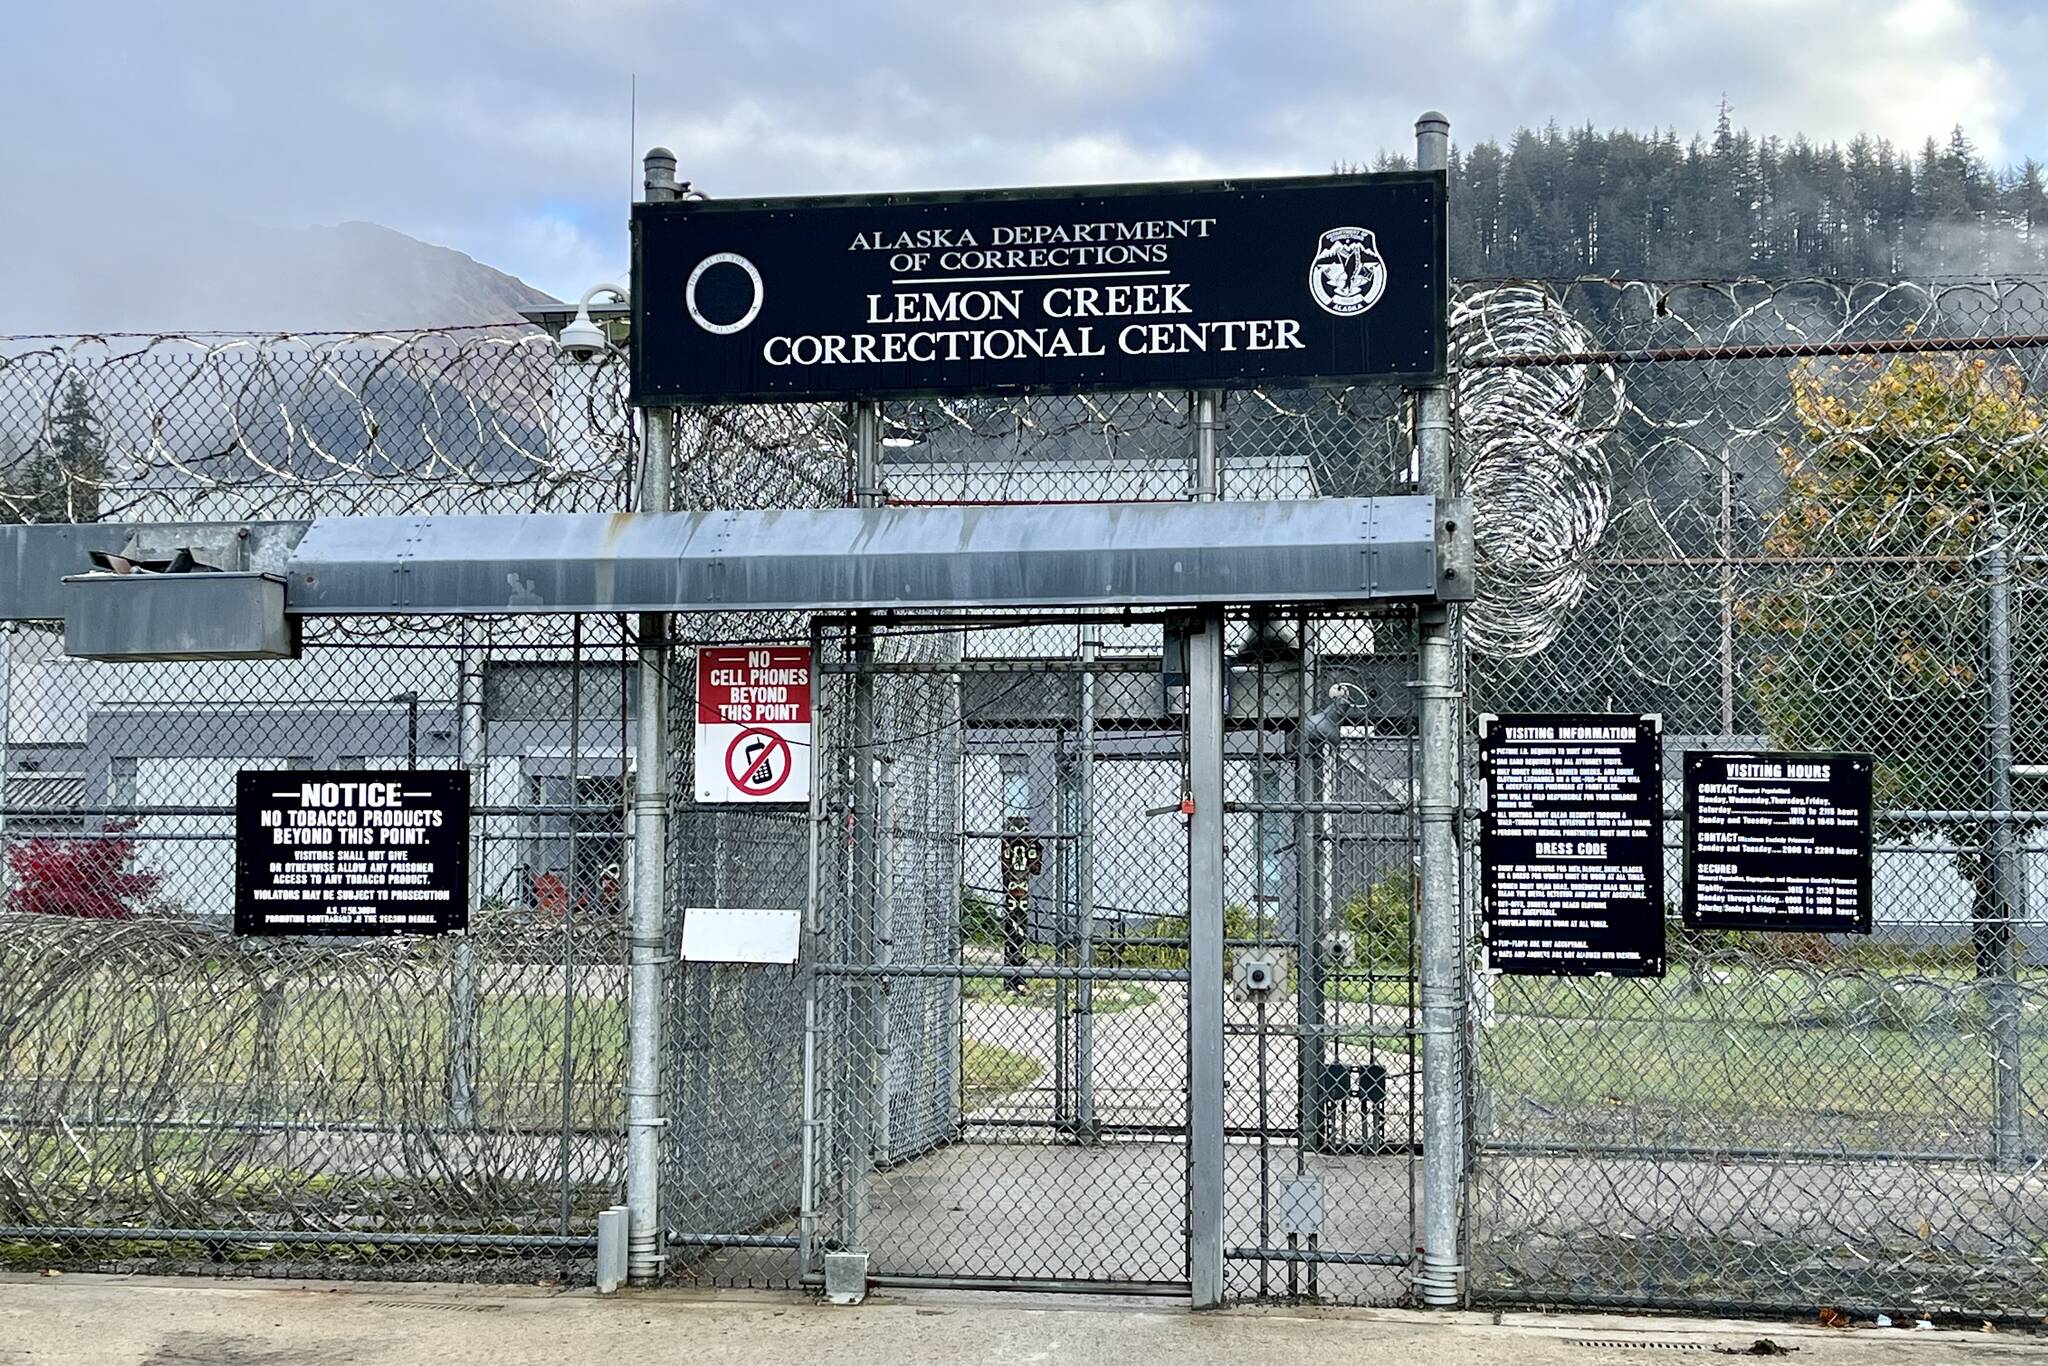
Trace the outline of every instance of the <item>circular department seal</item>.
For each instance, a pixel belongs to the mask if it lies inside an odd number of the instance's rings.
[[[1351,225],[1323,231],[1309,270],[1310,292],[1324,311],[1339,316],[1355,316],[1368,310],[1382,297],[1387,281],[1388,269],[1378,250],[1373,231]]]
[[[759,314],[766,290],[759,272],[752,262],[735,252],[718,252],[700,260],[687,279],[684,302],[689,315],[701,328],[716,335],[729,335],[745,329]]]

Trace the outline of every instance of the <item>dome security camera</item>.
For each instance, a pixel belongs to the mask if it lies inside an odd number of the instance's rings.
[[[590,306],[598,295],[609,293],[624,301],[630,299],[627,290],[615,284],[603,283],[586,290],[578,304],[576,315],[561,331],[557,343],[561,351],[575,362],[586,363],[606,353],[610,347],[610,341],[604,331],[590,316]]]
[[[579,362],[586,362],[603,354],[610,344],[604,333],[589,317],[587,312],[580,311],[575,319],[564,327],[558,340],[559,347],[570,358]]]

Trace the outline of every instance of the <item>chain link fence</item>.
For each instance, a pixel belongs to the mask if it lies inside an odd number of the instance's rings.
[[[1459,479],[1477,504],[1482,599],[1462,612],[1473,710],[1617,709],[1663,716],[1675,890],[1679,756],[1686,748],[1845,748],[1879,759],[1876,933],[1865,937],[1690,933],[1673,916],[1665,980],[1471,978],[1467,990],[1468,1289],[1478,1301],[1766,1308],[1935,1308],[2038,1317],[2048,1293],[2039,1145],[2048,678],[2040,669],[2047,287],[2032,281],[1643,283],[1468,283],[1454,313]],[[0,754],[6,981],[0,996],[0,1255],[18,1264],[305,1274],[586,1278],[596,1218],[623,1185],[624,869],[636,640],[613,618],[346,620],[313,627],[298,663],[117,666],[66,660],[50,625],[9,627]],[[697,642],[818,644],[820,796],[809,813],[700,808],[672,781],[668,949],[690,905],[806,905],[805,970],[679,965],[667,977],[662,1202],[672,1276],[709,1284],[798,1285],[826,1247],[865,1245],[879,1274],[911,1281],[1173,1287],[1186,1279],[1185,732],[1165,681],[1169,623],[1148,617],[888,622],[681,615],[666,668],[672,772],[690,765]],[[1406,1295],[1417,1159],[1411,618],[1303,613],[1237,619],[1230,638],[1226,1245],[1232,1296],[1388,1302]],[[610,511],[633,506],[639,454],[620,360],[568,366],[536,332],[471,329],[385,336],[0,339],[0,515],[13,520],[213,520],[388,512]],[[886,404],[874,488],[858,488],[848,412],[832,404],[689,410],[679,416],[673,485],[680,508],[1195,498],[1196,406],[1179,393]],[[262,942],[227,932],[231,778],[237,767],[396,766],[473,770],[473,931],[449,940]],[[1369,495],[1413,486],[1407,403],[1397,390],[1234,392],[1221,408],[1222,497]],[[1262,996],[1234,974],[1259,959],[1279,974]]]
[[[0,1244],[9,1263],[107,1268],[533,1279],[585,1274],[596,1211],[615,1202],[621,1179],[623,975],[618,909],[622,827],[620,641],[586,622],[542,617],[419,624],[345,618],[310,625],[299,661],[106,665],[66,658],[56,629],[10,626],[5,680],[4,933],[0,933]],[[468,768],[472,778],[470,932],[446,938],[262,939],[232,935],[235,773],[242,769],[408,768]]]
[[[1470,611],[1468,695],[1474,711],[1614,710],[1663,716],[1671,971],[1663,980],[1476,978],[1468,995],[1472,1052],[1471,1293],[1482,1301],[1996,1314],[2037,1318],[2048,1302],[2040,1162],[2042,1027],[2041,761],[2048,736],[2037,611],[2044,514],[2048,296],[2037,281],[1923,284],[1493,285],[1467,288],[1459,304],[1459,459],[1478,512],[1482,599]],[[1681,755],[1688,749],[1802,749],[1870,753],[1878,765],[1874,927],[1869,937],[1689,931],[1678,920]]]

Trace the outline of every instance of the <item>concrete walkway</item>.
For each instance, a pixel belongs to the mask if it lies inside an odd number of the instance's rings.
[[[878,1298],[857,1309],[833,1309],[793,1296],[655,1292],[602,1299],[588,1292],[417,1284],[353,1285],[0,1275],[0,1366],[56,1362],[76,1366],[394,1366],[645,1361],[902,1366],[931,1362],[1175,1364],[1258,1361],[1264,1366],[1398,1360],[1404,1366],[1494,1363],[1534,1366],[1669,1361],[1677,1345],[1693,1360],[1751,1351],[1761,1338],[1796,1351],[1794,1366],[2019,1361],[2048,1363],[2048,1339],[2017,1332],[1826,1330],[1817,1326],[1634,1317],[1438,1315],[1368,1310],[1249,1310],[1202,1314],[1141,1302],[960,1294]]]

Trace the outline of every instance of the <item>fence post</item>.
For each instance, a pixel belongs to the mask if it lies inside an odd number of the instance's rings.
[[[473,1125],[479,1055],[479,967],[475,945],[476,917],[488,893],[487,834],[488,817],[472,817],[469,889],[471,925],[455,944],[454,998],[450,1031],[449,1124],[461,1130]],[[473,623],[462,621],[456,693],[458,765],[469,771],[472,807],[490,805],[483,677],[487,647],[481,656],[471,642]]]
[[[659,1209],[660,1133],[665,1121],[660,1112],[660,1048],[664,959],[668,803],[668,619],[665,613],[642,613],[638,625],[632,892],[628,931],[629,981],[627,1112],[628,1277],[636,1285],[658,1280],[665,1255]],[[668,511],[675,413],[671,409],[654,408],[644,411],[640,511]],[[673,200],[676,191],[674,154],[657,146],[644,157],[644,193],[649,203]]]
[[[1093,835],[1096,699],[1097,677],[1094,667],[1099,654],[1100,628],[1092,623],[1079,627],[1079,650],[1081,663],[1077,789],[1078,819],[1075,823],[1075,898],[1078,915],[1076,963],[1086,974],[1094,967],[1095,877]],[[1074,1109],[1074,1132],[1084,1142],[1097,1137],[1094,1108],[1094,983],[1084,975],[1076,985]]]
[[[1320,1152],[1323,1147],[1321,1068],[1326,1055],[1324,1024],[1327,1008],[1324,977],[1334,965],[1324,951],[1325,926],[1321,895],[1321,867],[1327,830],[1311,806],[1322,799],[1322,763],[1307,723],[1318,707],[1315,692],[1317,665],[1312,648],[1312,622],[1305,611],[1297,615],[1297,637],[1301,653],[1294,704],[1296,721],[1293,733],[1295,822],[1296,1062],[1297,1152]]]
[[[9,851],[7,808],[7,778],[13,759],[11,752],[12,671],[12,655],[15,647],[17,624],[13,619],[0,624],[0,905],[4,905],[12,886],[11,867],[7,856]]]
[[[1189,793],[1194,809],[1189,821],[1189,955],[1190,1149],[1189,1242],[1191,1299],[1195,1308],[1221,1306],[1225,1291],[1224,1237],[1225,1127],[1224,1100],[1224,761],[1223,744],[1226,617],[1220,608],[1207,608],[1195,618],[1188,636]],[[1195,501],[1215,502],[1222,493],[1217,439],[1220,398],[1215,390],[1195,394]]]
[[[1436,604],[1422,608],[1418,632],[1418,686],[1420,859],[1419,952],[1423,1089],[1423,1150],[1421,1262],[1415,1278],[1424,1304],[1433,1307],[1456,1306],[1462,1294],[1458,1215],[1463,1167],[1460,996],[1462,979],[1457,821],[1460,806],[1455,641],[1448,609]],[[1420,492],[1443,497],[1451,493],[1450,388],[1443,383],[1419,387],[1414,394]],[[1441,113],[1428,112],[1417,120],[1417,166],[1424,171],[1448,167],[1449,123]]]
[[[851,703],[850,792],[853,810],[851,962],[870,963],[876,956],[881,869],[876,782],[875,645],[873,628],[863,616],[853,630]],[[886,1083],[878,1066],[883,989],[878,978],[859,981],[849,993],[843,1047],[849,1060],[843,1086],[846,1143],[840,1234],[843,1251],[864,1255],[870,1176],[875,1160],[876,1110],[886,1108]],[[880,505],[881,408],[878,403],[863,400],[853,405],[853,503],[860,508]]]
[[[1188,637],[1188,701],[1189,795],[1193,808],[1189,821],[1189,895],[1190,1177],[1190,1290],[1194,1308],[1220,1306],[1225,1286],[1223,1243],[1225,1162],[1224,1063],[1224,669],[1226,618],[1221,607],[1205,607],[1194,619]]]
[[[799,1234],[798,1271],[800,1279],[823,1273],[818,1246],[818,1203],[829,1078],[820,1077],[827,1058],[820,1045],[826,1028],[819,997],[820,979],[815,968],[834,948],[824,936],[821,874],[829,763],[825,742],[831,724],[824,710],[829,696],[816,671],[826,652],[817,617],[809,623],[815,702],[812,788],[807,813],[805,916],[800,961],[803,986],[804,1032],[801,1063],[801,1093]]]
[[[1987,618],[1987,736],[1990,866],[1993,893],[1991,917],[1978,927],[1977,972],[1985,981],[1989,1024],[1994,1053],[1994,1127],[1992,1145],[1994,1165],[2006,1171],[2026,1163],[2022,1125],[2020,1014],[2017,990],[2016,925],[2024,906],[2024,873],[2013,813],[2012,768],[2010,563],[2002,528],[1993,520],[1986,562]]]

